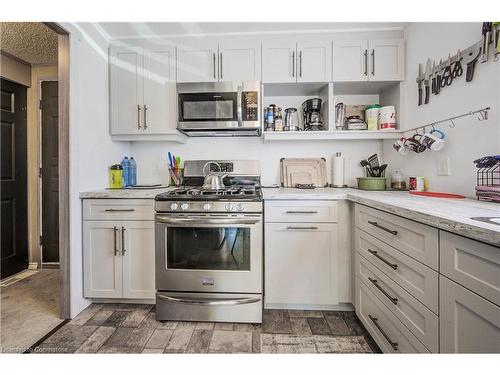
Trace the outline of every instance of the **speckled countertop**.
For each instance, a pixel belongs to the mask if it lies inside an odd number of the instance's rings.
[[[173,188],[165,187],[160,188],[148,189],[107,189],[91,191],[84,192],[80,192],[79,197],[82,199],[152,199],[158,194],[171,190]]]
[[[345,189],[321,188],[310,190],[302,190],[290,188],[263,188],[263,196],[265,200],[286,200],[291,199],[332,200],[345,199],[385,211],[441,229],[495,245],[500,247],[500,225],[469,219],[473,217],[500,217],[500,205],[495,203],[482,202],[472,199],[449,199],[425,197],[411,195],[407,192],[391,191],[364,191],[349,188]]]

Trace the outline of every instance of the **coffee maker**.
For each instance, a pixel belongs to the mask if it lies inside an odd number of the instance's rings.
[[[318,131],[323,130],[323,121],[321,113],[321,109],[322,101],[320,98],[313,98],[307,100],[303,102],[302,107],[304,123],[304,130],[309,131]]]

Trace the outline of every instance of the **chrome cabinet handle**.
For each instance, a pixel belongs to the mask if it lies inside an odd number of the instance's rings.
[[[140,105],[137,105],[137,125],[138,129],[141,129],[140,118],[140,112],[141,110]]]
[[[171,224],[182,224],[186,225],[193,224],[254,224],[258,223],[261,219],[254,219],[236,218],[232,219],[232,218],[228,219],[222,218],[216,219],[198,218],[200,219],[192,218],[174,218],[163,216],[157,216],[156,221],[160,223]]]
[[[367,76],[368,74],[368,51],[369,50],[365,49],[364,54],[364,75]]]
[[[125,245],[125,229],[126,231],[125,227],[122,226],[121,229],[122,245],[122,256],[124,256],[126,252]]]
[[[115,257],[118,253],[117,242],[117,235],[118,229],[115,225],[113,228],[114,234],[114,255]]]
[[[223,79],[223,72],[222,57],[222,52],[220,52],[219,57],[220,73],[220,79]]]
[[[158,298],[166,301],[173,302],[188,304],[203,305],[235,305],[255,303],[262,300],[259,298],[245,298],[223,299],[217,299],[201,298],[197,299],[181,298],[173,297],[157,294]]]
[[[289,230],[316,230],[319,228],[315,226],[287,226],[286,229]]]
[[[214,51],[213,56],[213,77],[214,79],[218,78],[216,76],[216,55]]]
[[[147,124],[147,107],[148,106],[144,105],[144,119],[143,128],[146,129],[147,129],[148,125]]]
[[[398,298],[393,297],[388,294],[378,283],[378,280],[368,277],[368,280],[379,290],[395,305],[397,305],[398,301]]]
[[[369,317],[377,328],[382,334],[384,338],[385,338],[395,351],[398,351],[398,343],[391,340],[387,334],[381,327],[378,322],[378,318],[374,317],[373,316],[369,314]]]
[[[393,235],[397,235],[398,233],[397,231],[393,230],[392,230],[381,225],[374,221],[368,221],[368,223],[376,227],[389,233]]]
[[[370,249],[368,249],[368,253],[369,252],[376,257],[389,266],[395,270],[399,267],[397,266],[399,265],[391,263],[379,255],[378,252]]]
[[[287,214],[316,214],[319,212],[317,211],[312,210],[310,211],[298,211],[291,210],[284,212]]]
[[[292,54],[292,77],[295,77],[295,51],[293,51]]]
[[[299,70],[299,77],[302,77],[302,51],[300,51],[299,54],[299,63],[300,61]]]
[[[105,209],[105,212],[131,212],[135,211],[135,209]]]
[[[371,53],[372,61],[372,69],[371,73],[373,77],[375,73],[375,51],[373,48]]]

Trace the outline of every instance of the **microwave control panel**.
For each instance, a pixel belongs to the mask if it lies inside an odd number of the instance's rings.
[[[242,113],[243,121],[258,121],[258,92],[254,91],[246,91],[242,93],[242,105],[243,109]]]

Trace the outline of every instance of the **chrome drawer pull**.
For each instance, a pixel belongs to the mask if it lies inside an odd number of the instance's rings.
[[[214,299],[202,298],[198,299],[180,298],[172,297],[159,294],[158,293],[157,297],[162,300],[179,303],[199,305],[236,305],[256,303],[262,300],[259,298],[246,298],[224,299]]]
[[[369,252],[376,257],[389,266],[395,270],[399,267],[398,266],[397,264],[391,263],[379,255],[377,251],[374,251],[370,249],[368,249],[368,253]]]
[[[385,227],[380,225],[376,222],[372,221],[368,221],[368,223],[374,226],[387,232],[392,234],[393,235],[397,235],[398,233],[397,231],[389,229]]]
[[[113,228],[114,232],[114,255],[115,257],[118,253],[117,242],[117,235],[118,229],[115,225]]]
[[[313,226],[304,227],[292,226],[287,226],[286,229],[289,230],[317,230],[318,228],[319,227]]]
[[[105,212],[133,212],[136,210],[134,209],[105,209]]]
[[[398,344],[397,342],[393,342],[386,333],[381,327],[378,323],[378,318],[372,317],[369,313],[369,317],[377,328],[382,334],[384,338],[385,338],[395,351],[398,351]]]
[[[317,211],[294,211],[290,210],[285,212],[287,214],[316,214],[319,212]]]
[[[392,297],[378,284],[378,280],[368,277],[368,280],[375,285],[375,287],[379,290],[395,305],[397,305],[398,301],[398,299],[394,297]]]
[[[122,234],[121,232],[122,236],[122,256],[124,256],[126,252],[125,245],[125,229],[126,231],[125,227],[122,226]]]

